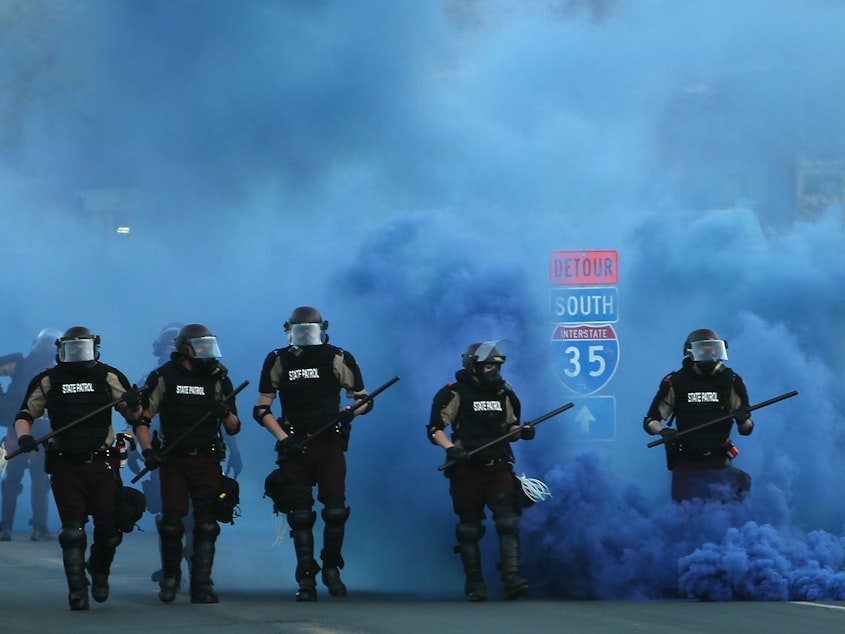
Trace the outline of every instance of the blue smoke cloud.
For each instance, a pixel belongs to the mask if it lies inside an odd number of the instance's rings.
[[[554,497],[527,510],[523,519],[525,569],[537,593],[563,598],[839,599],[843,598],[842,399],[845,262],[841,204],[835,178],[820,181],[801,166],[842,162],[844,93],[831,78],[843,76],[845,10],[829,2],[641,2],[562,0],[475,2],[113,2],[91,0],[71,3],[9,2],[0,11],[0,205],[6,269],[0,287],[7,308],[1,351],[24,350],[40,328],[86,324],[101,335],[103,359],[135,378],[153,369],[150,344],[167,322],[205,322],[217,333],[232,380],[253,382],[239,400],[243,419],[242,517],[231,531],[254,531],[272,541],[273,520],[260,489],[273,460],[271,438],[248,420],[261,362],[267,351],[284,344],[282,324],[295,305],[315,304],[329,321],[331,340],[356,354],[370,390],[397,374],[403,377],[355,427],[349,457],[349,527],[346,579],[356,586],[456,595],[462,587],[446,481],[435,470],[444,458],[422,435],[432,396],[459,366],[461,352],[473,341],[507,338],[516,344],[504,370],[523,402],[525,418],[536,417],[574,398],[551,372],[548,259],[554,249],[616,249],[620,260],[620,365],[603,394],[616,397],[616,437],[610,442],[581,440],[570,411],[538,428],[538,442],[517,445],[517,471],[546,480]],[[746,379],[753,403],[796,389],[801,395],[758,412],[755,434],[738,440],[739,465],[753,477],[752,495],[743,504],[671,503],[662,449],[649,449],[640,422],[663,374],[678,366],[686,333],[705,325],[729,340],[730,364]],[[220,545],[244,557],[268,557],[264,544],[224,536]],[[798,197],[801,173],[818,196],[806,215]],[[249,572],[233,565],[230,582],[255,584]],[[407,548],[430,555],[408,571]],[[489,530],[486,560],[496,560]]]

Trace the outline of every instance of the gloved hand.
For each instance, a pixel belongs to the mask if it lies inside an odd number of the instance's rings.
[[[287,457],[294,457],[302,454],[304,450],[303,446],[292,437],[289,436],[281,440],[277,441],[275,448],[280,461],[281,460]]]
[[[733,412],[733,417],[738,424],[743,422],[747,420],[751,417],[751,410],[746,406],[741,406]]]
[[[230,472],[232,477],[236,480],[243,468],[243,463],[241,455],[239,451],[231,451],[230,455],[227,462],[227,468],[226,470],[227,476]]]
[[[158,452],[151,448],[142,450],[142,457],[145,464],[145,468],[151,471],[155,470],[161,466],[161,458]]]
[[[665,427],[661,430],[660,434],[666,444],[672,443],[675,439],[678,433],[677,429],[669,427]]]
[[[38,445],[32,435],[26,434],[18,437],[18,441],[19,449],[23,452],[27,452],[38,451]]]
[[[464,448],[454,445],[446,449],[447,460],[454,463],[456,465],[467,462],[469,458],[468,452]]]
[[[348,425],[354,419],[355,415],[352,409],[348,407],[341,411],[338,416],[338,422],[343,425]]]
[[[141,393],[137,387],[134,385],[130,389],[125,391],[121,398],[126,403],[128,411],[136,411],[141,405]]]
[[[524,425],[520,427],[520,438],[526,441],[531,440],[535,438],[536,432],[535,428],[531,425]]]
[[[225,420],[231,414],[231,410],[225,401],[220,400],[215,402],[213,409],[213,414],[217,419],[221,420]]]

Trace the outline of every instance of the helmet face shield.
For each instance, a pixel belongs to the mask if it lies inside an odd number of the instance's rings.
[[[322,327],[320,323],[303,323],[299,324],[290,324],[290,344],[297,346],[313,346],[322,344]]]
[[[58,360],[61,362],[73,363],[74,362],[86,362],[95,360],[95,343],[94,339],[88,338],[83,339],[74,339],[60,340],[58,351]]]
[[[720,360],[724,361],[728,360],[725,343],[723,340],[703,340],[690,343],[690,350],[693,361],[715,361]]]
[[[218,358],[222,356],[216,336],[211,335],[187,339],[194,352],[194,358],[201,359],[207,359]]]

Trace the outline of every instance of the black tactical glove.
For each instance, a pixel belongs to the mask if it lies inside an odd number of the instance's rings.
[[[531,440],[535,438],[536,432],[535,428],[531,425],[524,425],[520,427],[520,438],[526,441]]]
[[[155,470],[161,466],[161,458],[159,454],[153,448],[149,448],[142,451],[142,456],[145,464],[145,468],[151,471]]]
[[[18,436],[18,444],[21,451],[26,453],[27,452],[38,451],[38,445],[33,436],[29,434]]]
[[[216,418],[220,420],[225,420],[231,414],[231,410],[225,401],[215,401],[213,413]]]
[[[292,437],[290,436],[276,442],[275,449],[278,455],[279,461],[283,460],[284,458],[297,456],[302,454],[304,450],[303,446]]]
[[[743,423],[751,417],[751,410],[746,406],[741,406],[733,412],[733,417],[738,424]]]
[[[141,393],[134,384],[129,390],[125,391],[121,398],[126,403],[128,411],[136,411],[141,405]]]
[[[354,419],[355,415],[351,408],[346,408],[340,412],[337,419],[340,424],[344,425],[348,425]]]
[[[454,445],[446,449],[446,454],[448,461],[452,462],[456,465],[464,463],[468,461],[470,457],[468,453],[464,448]]]
[[[660,432],[660,434],[666,444],[674,442],[678,432],[677,429],[669,427],[664,427]]]

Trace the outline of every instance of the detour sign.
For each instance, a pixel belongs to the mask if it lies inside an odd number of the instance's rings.
[[[557,286],[615,286],[618,281],[618,253],[614,250],[601,250],[597,251],[552,251],[550,261],[550,274],[551,284]]]

